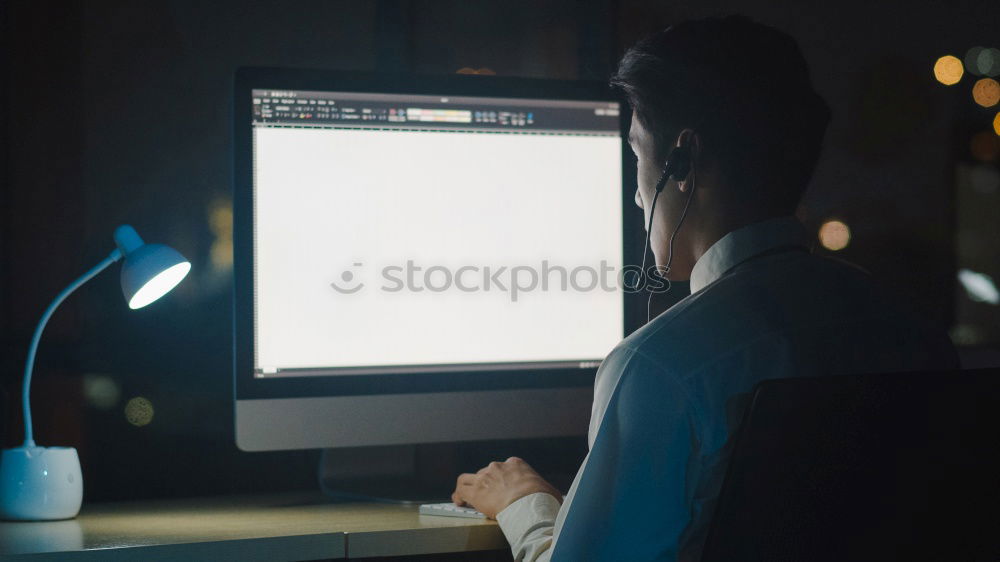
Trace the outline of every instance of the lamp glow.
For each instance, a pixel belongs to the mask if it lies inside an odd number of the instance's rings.
[[[155,276],[142,286],[128,302],[129,309],[136,309],[141,308],[155,301],[167,293],[180,283],[190,270],[191,266],[189,262],[184,262],[173,265]]]
[[[131,226],[123,225],[115,229],[114,238],[117,247],[102,261],[59,293],[43,314],[30,343],[25,369],[22,393],[22,403],[26,438],[22,446],[3,450],[0,462],[0,518],[11,520],[49,520],[68,519],[76,516],[82,502],[82,475],[76,450],[70,447],[42,447],[34,443],[30,403],[30,386],[34,362],[39,342],[45,326],[57,307],[75,290],[115,262],[124,259],[121,275],[122,291],[130,308],[135,309],[148,305],[168,292],[186,276],[192,266],[178,252],[164,245],[145,243]]]

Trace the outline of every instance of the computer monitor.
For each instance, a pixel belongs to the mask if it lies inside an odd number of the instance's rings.
[[[235,418],[237,446],[246,451],[341,447],[574,435],[587,432],[595,368],[624,335],[626,317],[621,278],[626,259],[622,208],[633,196],[622,189],[623,105],[605,84],[472,76],[410,78],[352,73],[244,68],[237,71],[234,96]]]

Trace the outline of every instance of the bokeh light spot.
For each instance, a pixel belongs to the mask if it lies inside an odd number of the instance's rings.
[[[937,80],[943,84],[948,85],[953,85],[959,82],[963,76],[964,70],[962,62],[957,57],[950,55],[939,57],[934,66],[934,74]]]
[[[979,74],[991,77],[997,76],[1000,72],[1000,49],[994,48],[988,48],[980,51],[977,56],[976,61],[976,68]]]
[[[487,67],[483,67],[476,69],[469,67],[462,67],[456,71],[456,74],[484,75],[496,75],[495,71]]]
[[[214,270],[227,273],[232,269],[233,261],[233,239],[232,235],[233,219],[232,201],[226,198],[217,198],[210,203],[208,210],[208,223],[213,235],[213,241],[210,248],[210,261]]]
[[[954,344],[968,346],[975,345],[983,343],[983,335],[981,330],[974,325],[966,324],[957,324],[950,330],[949,335]]]
[[[984,162],[991,162],[996,160],[1000,154],[1000,138],[991,131],[983,131],[974,135],[970,143],[970,152],[975,159]]]
[[[991,78],[982,78],[975,83],[973,87],[973,97],[976,103],[983,107],[991,107],[1000,103],[1000,83]]]
[[[843,249],[849,244],[851,235],[850,230],[846,224],[838,220],[831,220],[824,223],[819,230],[819,239],[824,248],[833,251],[838,251]]]
[[[976,75],[983,75],[979,70],[978,61],[979,56],[985,49],[981,46],[977,46],[969,49],[964,58],[964,65],[967,72]]]
[[[965,290],[968,297],[975,302],[981,302],[996,305],[1000,304],[1000,294],[992,278],[988,275],[963,268],[958,271],[957,276],[960,283]]]
[[[125,409],[125,416],[128,422],[133,425],[139,427],[148,425],[152,420],[154,415],[154,411],[152,403],[144,397],[138,396],[130,399],[127,403]]]
[[[109,375],[95,374],[88,374],[83,377],[83,389],[85,400],[96,408],[104,410],[110,409],[117,405],[120,398],[120,389],[117,383]]]

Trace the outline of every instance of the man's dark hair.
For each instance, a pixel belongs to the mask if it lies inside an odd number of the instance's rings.
[[[703,160],[716,164],[724,176],[748,200],[771,202],[775,213],[793,213],[814,170],[830,115],[829,107],[813,88],[805,60],[792,36],[739,15],[683,22],[640,41],[625,54],[610,84],[625,93],[639,122],[652,133],[658,159],[665,159],[680,130],[691,128],[700,135]]]

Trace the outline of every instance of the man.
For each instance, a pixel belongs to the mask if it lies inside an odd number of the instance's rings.
[[[590,451],[565,499],[522,460],[514,458],[459,477],[452,501],[473,506],[499,521],[517,560],[697,560],[728,455],[726,444],[744,410],[743,399],[758,381],[770,378],[956,367],[958,360],[950,343],[879,289],[857,267],[809,254],[807,234],[793,215],[817,161],[830,111],[812,87],[803,56],[790,36],[739,16],[685,22],[640,42],[625,55],[611,83],[625,93],[634,109],[629,140],[637,159],[638,183],[635,202],[644,209],[653,257],[669,278],[690,280],[691,294],[624,340],[606,357],[597,374],[589,437]],[[664,174],[665,161],[674,160],[672,174]]]

